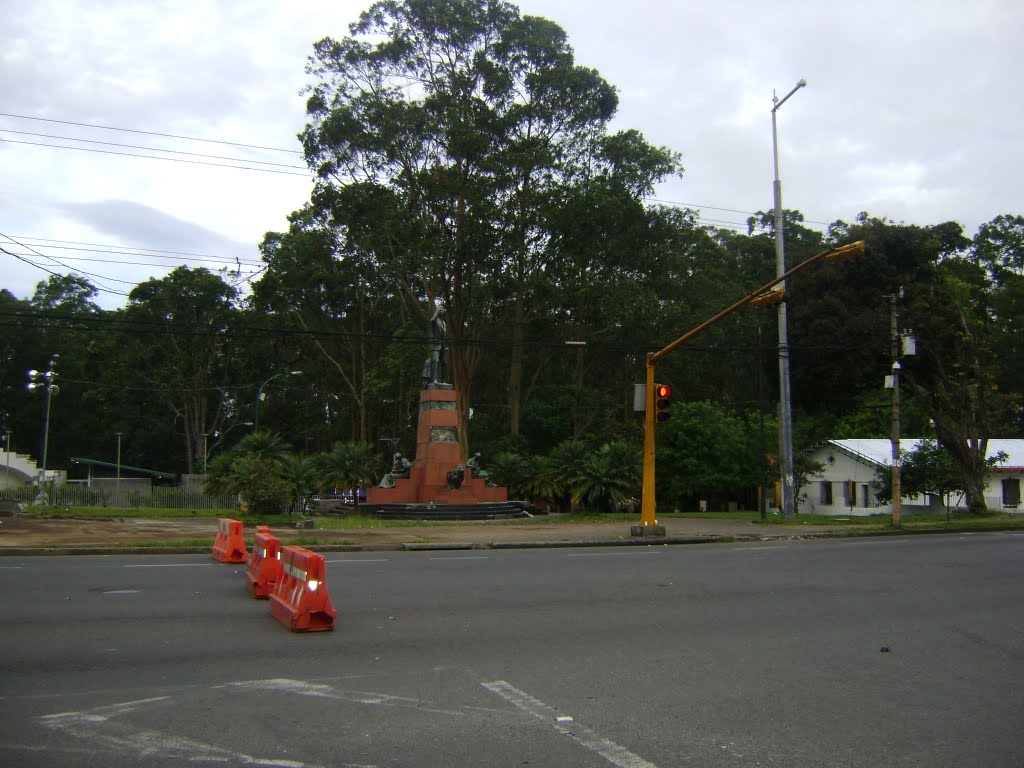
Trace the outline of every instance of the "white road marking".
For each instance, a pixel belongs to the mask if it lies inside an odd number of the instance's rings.
[[[403,707],[410,707],[420,711],[455,716],[465,716],[463,711],[449,710],[428,706],[425,700],[371,692],[340,691],[330,686],[306,681],[283,678],[231,682],[218,687],[229,687],[285,693],[344,701],[358,704]]]
[[[433,561],[454,561],[477,560],[486,560],[491,559],[487,556],[443,556],[441,557],[430,557],[429,559]]]
[[[920,539],[903,538],[890,540],[868,537],[855,537],[847,540],[841,540],[838,542],[839,546],[893,545],[907,545],[919,542]]]
[[[201,567],[203,568],[214,567],[214,563],[161,563],[157,564],[126,564],[122,566],[125,568],[163,568],[186,567]]]
[[[0,566],[0,570],[19,570],[23,569],[23,566]]]
[[[644,549],[635,551],[609,552],[598,552],[576,553],[569,553],[567,557],[611,557],[634,556],[648,556],[658,553],[659,550],[651,549]]]
[[[576,723],[568,715],[558,715],[555,710],[542,702],[502,680],[482,683],[485,688],[508,701],[516,707],[572,739],[587,749],[601,756],[618,768],[658,768],[655,765],[585,727]],[[571,731],[567,726],[572,723]]]
[[[355,559],[333,560],[325,560],[325,563],[332,564],[352,564],[375,563],[389,562],[389,559],[385,558],[381,559]]]
[[[113,721],[116,716],[131,712],[143,705],[169,700],[170,697],[161,696],[79,711],[66,712],[40,717],[43,726],[79,738],[94,742],[114,751],[155,759],[182,758],[191,762],[229,763],[270,768],[322,768],[316,765],[299,761],[262,758],[229,750],[196,740],[146,729],[136,729],[129,725]],[[372,766],[344,764],[344,768],[375,768]]]
[[[102,592],[101,594],[106,595],[124,595],[137,594],[142,592],[142,590],[136,589],[120,589],[116,590],[110,590]]]

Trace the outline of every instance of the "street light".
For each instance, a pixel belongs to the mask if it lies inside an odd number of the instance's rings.
[[[254,432],[259,432],[259,424],[260,404],[264,397],[264,388],[272,381],[277,378],[285,376],[290,376],[303,375],[303,371],[295,370],[296,371],[284,372],[273,375],[262,383],[259,388],[256,400],[255,411]]]
[[[116,489],[115,494],[119,502],[121,498],[120,491],[121,467],[121,448],[122,432],[116,432],[117,444],[116,473]]]
[[[207,472],[207,462],[208,456],[207,443],[208,437],[213,437],[217,439],[217,442],[214,446],[214,448],[222,441],[227,434],[235,428],[241,426],[253,426],[254,422],[250,421],[246,421],[236,423],[230,426],[223,432],[219,432],[215,430],[209,433],[204,433],[204,462],[203,466],[204,472],[204,476]]]
[[[48,437],[51,400],[53,394],[59,393],[59,387],[54,383],[58,375],[55,370],[56,361],[60,354],[55,354],[51,357],[48,370],[44,372],[33,370],[28,371],[29,382],[26,387],[31,391],[45,386],[47,392],[44,422],[44,437],[42,463],[39,480],[40,491],[42,494],[46,477],[48,450]]]
[[[787,310],[785,301],[778,301],[779,387],[780,409],[779,427],[781,475],[781,505],[785,519],[790,520],[795,517],[795,483],[792,426],[792,413],[790,383],[790,353],[788,341]],[[799,89],[806,86],[806,80],[801,79],[791,91],[780,100],[773,94],[772,123],[774,178],[773,184],[777,278],[786,273],[783,226],[782,189],[779,173],[777,126],[777,110]],[[782,280],[778,287],[784,292],[786,283]]]
[[[6,464],[5,487],[10,487],[10,462],[11,440],[12,431],[7,429],[5,441]]]

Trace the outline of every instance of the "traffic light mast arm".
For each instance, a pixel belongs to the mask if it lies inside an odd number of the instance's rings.
[[[655,370],[657,362],[674,349],[741,307],[751,302],[791,276],[819,260],[844,261],[864,253],[865,242],[861,240],[816,254],[748,295],[655,353],[648,353],[646,363],[646,391],[644,459],[640,526],[656,526],[655,475]]]
[[[820,259],[839,261],[848,259],[863,253],[865,244],[862,240],[819,253],[807,259],[771,281],[757,289],[716,315],[693,329],[655,353],[648,354],[648,367],[652,366],[669,353],[682,344],[702,332],[728,315],[767,292],[777,285]]]

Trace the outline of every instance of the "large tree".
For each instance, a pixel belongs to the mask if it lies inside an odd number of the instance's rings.
[[[307,71],[315,78],[307,106],[310,122],[302,136],[307,161],[319,177],[313,202],[328,209],[349,250],[363,254],[380,272],[380,279],[395,283],[418,309],[424,326],[436,301],[445,307],[451,345],[450,374],[459,396],[464,429],[483,352],[480,343],[504,327],[511,328],[508,386],[512,414],[517,418],[525,325],[538,305],[531,292],[553,257],[548,217],[570,190],[599,180],[639,198],[655,181],[679,169],[675,154],[649,146],[636,132],[608,135],[607,126],[617,107],[616,90],[593,70],[576,64],[564,31],[548,20],[522,15],[510,3],[481,0],[388,0],[374,4],[340,41],[328,38],[317,43]]]
[[[225,410],[237,415],[255,389],[237,389],[245,370],[236,365],[241,345],[232,345],[232,330],[238,320],[236,305],[237,291],[218,276],[204,269],[192,269],[182,266],[164,277],[139,284],[131,293],[122,318],[128,322],[118,340],[117,363],[104,372],[108,385],[114,386],[119,381],[123,389],[120,396],[148,408],[147,420],[155,424],[170,417],[180,437],[184,470],[191,473],[202,469],[203,437],[223,422]]]

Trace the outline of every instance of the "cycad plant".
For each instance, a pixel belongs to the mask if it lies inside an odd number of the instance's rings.
[[[379,471],[380,459],[368,444],[357,442],[336,442],[330,452],[317,455],[314,459],[316,481],[319,488],[326,490],[335,489],[354,489],[354,504],[358,507],[359,499],[358,489],[372,484]]]
[[[278,513],[291,494],[291,487],[283,476],[283,462],[289,447],[279,436],[268,432],[258,432],[246,437],[230,451],[209,461],[205,488],[209,493],[237,495],[247,504],[252,512],[260,515]]]
[[[575,510],[578,503],[574,490],[582,478],[583,468],[586,462],[593,453],[593,448],[586,442],[574,440],[566,440],[559,444],[548,454],[547,464],[552,480],[558,487],[557,501],[562,509],[569,505],[570,511]]]
[[[290,453],[284,455],[280,461],[282,479],[287,483],[291,492],[291,507],[294,514],[303,511],[302,500],[310,494],[316,486],[317,477],[314,463],[310,457]]]
[[[572,489],[572,497],[574,504],[584,504],[600,511],[613,511],[623,506],[639,490],[638,461],[638,452],[631,446],[621,443],[615,443],[604,446],[584,461],[581,473]]]

